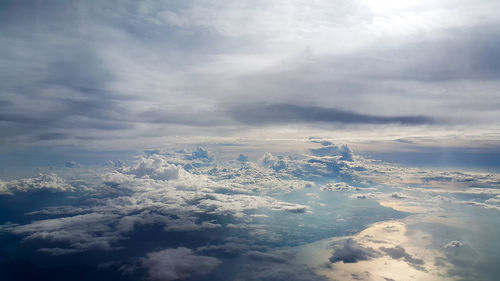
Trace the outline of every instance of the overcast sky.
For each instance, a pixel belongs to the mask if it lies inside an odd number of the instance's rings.
[[[0,143],[9,148],[30,145],[87,145],[95,143],[130,145],[171,136],[225,136],[246,133],[250,134],[271,128],[306,128],[320,131],[355,130],[360,132],[387,131],[409,132],[413,130],[439,132],[452,130],[497,138],[500,125],[500,2],[487,0],[401,1],[392,0],[354,1],[135,1],[1,1],[0,9]]]

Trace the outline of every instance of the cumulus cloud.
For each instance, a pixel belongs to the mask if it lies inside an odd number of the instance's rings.
[[[351,186],[348,184],[344,182],[337,182],[333,183],[329,183],[324,185],[320,187],[321,190],[336,191],[359,191],[360,189],[361,188]]]
[[[132,174],[138,177],[143,178],[150,178],[160,180],[166,180],[177,179],[182,172],[182,168],[176,166],[167,162],[166,159],[158,155],[151,155],[148,157],[141,157],[137,163],[134,167],[127,167],[122,169],[121,172],[128,174]]]
[[[217,258],[195,254],[191,249],[179,247],[181,248],[167,249],[149,253],[143,258],[140,261],[141,266],[147,269],[148,275],[151,280],[164,281],[181,280],[196,276],[204,275],[211,272],[222,263]]]
[[[323,145],[323,147],[318,148],[314,149],[310,149],[310,151],[313,155],[318,156],[341,156],[340,159],[342,160],[349,161],[353,161],[353,152],[351,148],[344,144],[344,145],[337,146],[337,145],[330,144],[328,145]]]
[[[91,200],[89,205],[51,207],[29,213],[32,215],[60,216],[54,219],[45,219],[22,225],[6,226],[4,230],[24,237],[28,240],[35,239],[60,243],[51,248],[43,247],[40,252],[58,255],[97,249],[109,250],[119,248],[120,241],[145,226],[155,226],[167,232],[188,232],[223,228],[238,230],[256,241],[275,242],[282,241],[283,235],[262,225],[248,223],[256,217],[251,213],[260,210],[291,213],[298,216],[313,211],[309,205],[276,199],[274,195],[317,186],[313,181],[303,179],[329,180],[319,189],[341,191],[359,191],[367,187],[370,180],[391,186],[394,179],[420,178],[439,174],[439,172],[403,168],[362,158],[358,156],[352,157],[352,161],[341,160],[341,147],[336,146],[335,151],[323,156],[305,155],[293,157],[265,154],[260,165],[250,162],[245,165],[220,165],[213,161],[212,152],[204,149],[148,153],[129,165],[122,164],[121,167],[107,168],[101,179],[104,186],[94,186],[90,191],[89,196],[98,189],[103,198]],[[380,192],[351,194],[348,198],[357,199],[371,198],[385,200],[390,199],[409,204],[418,199],[419,204],[436,204],[436,197],[431,195],[434,189],[405,188],[405,200],[400,200],[403,196],[398,192],[386,194]],[[70,186],[56,175],[2,183],[6,191],[6,184],[16,183],[23,190],[43,189],[72,190]],[[337,247],[330,261],[352,262],[373,257],[375,253],[358,245],[353,241],[348,241]],[[496,189],[475,188],[464,191],[491,196],[498,194]],[[476,181],[491,182],[497,178],[479,174],[465,176]],[[219,217],[238,220],[225,224],[213,219]],[[331,150],[334,145],[325,141],[322,146]],[[94,225],[87,227],[87,218],[94,218]],[[420,192],[429,196],[406,195]],[[183,167],[187,165],[193,166],[188,173]],[[450,202],[460,202],[448,197]]]
[[[73,191],[74,187],[67,183],[66,181],[55,174],[52,173],[48,174],[44,174],[40,173],[36,177],[10,181],[0,181],[0,194],[5,193],[10,194],[18,192],[32,192],[41,191],[58,192],[62,192]]]
[[[206,150],[208,149],[200,148],[196,149],[198,150],[193,151],[190,155],[188,154],[185,156],[187,160],[201,160],[205,162],[211,162],[215,160],[215,156],[213,152]]]
[[[102,198],[90,200],[90,204],[79,206],[67,206],[49,207],[38,211],[30,212],[30,215],[39,215],[60,216],[53,219],[44,219],[21,225],[8,226],[3,230],[32,239],[54,241],[62,244],[52,248],[42,248],[41,252],[57,255],[67,254],[94,249],[110,250],[119,248],[119,241],[144,226],[153,226],[160,227],[167,232],[183,232],[207,230],[224,227],[233,228],[232,224],[220,224],[213,218],[221,217],[237,219],[251,218],[246,212],[265,209],[270,211],[300,214],[310,211],[309,206],[276,199],[265,194],[304,188],[311,182],[298,180],[292,177],[284,178],[278,177],[272,169],[264,169],[253,165],[216,170],[203,166],[193,166],[192,173],[185,171],[180,165],[197,162],[199,158],[206,159],[210,152],[198,149],[195,153],[202,155],[191,160],[186,159],[185,155],[193,156],[192,152],[182,152],[166,155],[154,153],[138,158],[135,162],[115,169],[101,176],[104,187],[93,187],[87,195],[91,196],[98,189]],[[279,235],[261,227],[249,227],[248,235],[264,241],[276,241],[280,239]],[[93,218],[94,224],[88,224]]]

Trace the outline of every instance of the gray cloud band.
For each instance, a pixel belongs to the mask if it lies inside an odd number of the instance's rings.
[[[306,123],[323,122],[327,123],[362,124],[390,124],[394,123],[408,125],[413,125],[432,124],[437,122],[431,118],[426,116],[380,116],[358,113],[350,111],[336,109],[316,106],[307,106],[288,104],[281,104],[259,105],[247,105],[237,106],[229,110],[228,113],[231,117],[240,122],[254,125],[274,123],[287,123],[302,122]]]

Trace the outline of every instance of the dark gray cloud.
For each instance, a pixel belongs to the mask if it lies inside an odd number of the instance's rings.
[[[330,262],[335,263],[341,261],[345,263],[353,263],[357,262],[361,260],[368,260],[375,257],[379,255],[374,249],[370,248],[366,248],[359,245],[352,238],[348,238],[339,244],[334,246],[334,250],[333,255],[329,258]]]
[[[179,247],[181,248],[167,249],[147,254],[146,257],[141,259],[141,265],[147,269],[149,276],[151,280],[161,281],[180,280],[195,276],[204,275],[214,270],[221,263],[217,258],[212,257],[197,255],[190,249]]]
[[[425,116],[380,116],[358,113],[351,111],[337,109],[317,106],[310,106],[290,104],[252,104],[248,105],[237,105],[228,110],[228,115],[240,122],[253,125],[272,124],[309,123],[321,122],[328,123],[359,124],[393,124],[414,125],[431,124],[436,122],[432,118]]]
[[[407,253],[405,249],[400,246],[393,247],[395,248],[380,247],[380,251],[381,250],[390,256],[391,258],[396,259],[403,259],[409,263],[416,265],[423,265],[424,263],[425,262],[421,259],[415,258],[411,255]]]

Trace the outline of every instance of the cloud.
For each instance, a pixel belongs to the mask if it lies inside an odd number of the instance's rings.
[[[25,235],[24,240],[44,240],[64,244],[69,246],[69,248],[42,248],[40,251],[58,255],[86,251],[90,249],[108,250],[112,249],[111,243],[115,242],[121,239],[120,234],[112,230],[112,224],[117,215],[113,214],[91,213],[68,217],[64,217],[53,219],[40,220],[24,225],[14,225],[5,227],[6,230],[14,234]]]
[[[140,178],[150,178],[158,180],[170,180],[179,178],[179,175],[183,173],[182,168],[176,166],[169,163],[162,157],[158,155],[151,155],[148,157],[141,157],[137,162],[136,166],[132,167],[126,167],[120,170],[125,174],[132,174]]]
[[[151,252],[138,263],[153,280],[196,279],[215,270],[216,266],[206,266],[211,270],[185,268],[174,262],[180,260],[183,266],[191,266],[190,260],[211,255],[218,257],[216,265],[226,261],[245,264],[243,271],[235,280],[324,280],[308,268],[292,264],[296,256],[281,252],[276,248],[324,238],[331,230],[314,220],[340,222],[348,234],[362,227],[357,224],[359,218],[363,224],[387,217],[402,217],[407,215],[377,205],[375,200],[391,200],[403,204],[416,202],[436,218],[442,219],[432,211],[441,208],[441,202],[435,196],[438,192],[426,178],[459,177],[457,181],[438,181],[445,182],[486,185],[499,179],[495,175],[480,173],[454,173],[397,166],[352,155],[352,161],[342,160],[340,152],[332,148],[334,144],[324,142],[322,146],[333,150],[323,155],[265,155],[261,164],[248,161],[244,166],[234,160],[239,151],[227,156],[225,162],[206,149],[168,151],[149,150],[134,161],[94,170],[60,168],[70,175],[66,177],[73,184],[77,182],[90,187],[78,194],[83,205],[52,207],[29,213],[37,216],[35,221],[16,225],[3,225],[2,231],[18,235],[38,248],[38,252],[56,256],[88,252],[118,250],[128,253],[124,247],[137,242],[132,240],[151,230],[169,247],[189,247],[196,250],[173,248],[161,251],[152,247],[155,241],[146,241],[143,253]],[[428,251],[422,252],[413,247],[417,244],[430,245],[430,240],[420,232],[407,239],[401,235],[412,235],[396,221],[367,228],[381,233],[366,232],[335,242],[322,257],[328,268],[342,273],[347,268],[353,271],[348,276],[361,278],[367,276],[361,269],[387,260],[389,269],[393,264],[415,271],[429,270],[429,275],[442,274],[428,260],[437,254]],[[459,188],[458,190],[440,189],[442,197],[471,196],[484,201],[497,198],[498,190],[494,188]],[[327,209],[337,204],[339,209],[346,204],[356,206],[352,213],[336,213]],[[367,187],[371,191],[376,188],[377,192],[360,194],[327,192],[320,190],[359,191]],[[86,171],[94,181],[78,180]],[[308,200],[311,193],[316,194],[315,201],[328,203],[321,205]],[[350,201],[354,198],[375,198],[369,202]],[[365,214],[363,206],[369,206],[376,216]],[[442,251],[446,241],[436,243]],[[188,237],[186,243],[176,237]],[[316,236],[317,229],[327,230]],[[192,165],[188,172],[184,169],[185,165]],[[182,252],[187,260],[183,260],[178,252]],[[450,199],[449,205],[460,201]],[[397,280],[397,276],[382,275]],[[378,272],[371,266],[369,272]]]
[[[366,114],[362,114],[349,111],[317,106],[309,106],[289,104],[274,104],[260,105],[257,104],[253,105],[240,105],[228,110],[229,115],[236,120],[243,123],[256,125],[269,124],[277,124],[302,122],[311,123],[317,122],[334,123],[342,123],[349,124],[353,123],[366,124],[390,124],[397,123],[407,125],[414,125],[431,124],[435,122],[431,118],[424,116],[379,116]]]
[[[81,189],[80,197],[92,199],[81,206],[63,206],[51,207],[28,213],[32,215],[58,216],[58,218],[40,220],[25,224],[5,227],[5,231],[22,236],[27,240],[36,239],[60,243],[52,248],[43,247],[41,252],[58,255],[82,252],[92,249],[110,250],[119,249],[119,242],[146,226],[158,227],[167,232],[192,232],[226,227],[233,228],[231,224],[220,224],[215,218],[223,217],[224,221],[228,219],[235,220],[250,218],[248,211],[262,210],[291,213],[299,215],[310,211],[309,206],[276,199],[265,194],[305,188],[311,183],[293,178],[282,178],[274,174],[274,170],[261,168],[251,164],[241,167],[230,167],[219,170],[213,168],[211,153],[201,148],[194,152],[184,151],[168,154],[155,153],[140,157],[133,163],[116,168],[104,168],[106,172],[101,176],[102,186],[84,182],[79,184],[90,187]],[[248,235],[264,241],[277,241],[281,239],[279,235],[262,227],[247,227]],[[180,165],[192,164],[192,173],[185,171]],[[23,179],[15,182],[31,183],[34,179]],[[65,171],[77,173],[82,171],[76,168]],[[195,165],[200,161],[210,161],[205,165]],[[53,186],[48,184],[46,179],[43,186]],[[93,218],[93,225],[88,224]],[[99,198],[93,198],[97,193]]]
[[[324,185],[320,187],[321,190],[336,191],[359,191],[360,189],[361,188],[350,186],[349,184],[342,182],[336,182],[332,183],[329,183]]]
[[[332,144],[328,144],[330,145],[324,145],[320,148],[314,149],[310,149],[310,151],[313,155],[318,156],[341,156],[340,160],[351,161],[353,161],[353,152],[351,148],[350,148],[346,145],[337,146]]]
[[[402,199],[407,198],[405,196],[399,193],[392,193],[391,196],[391,198],[400,199]]]
[[[463,246],[463,243],[457,240],[453,240],[455,241],[451,241],[444,246],[444,248],[448,249],[449,248],[457,248]]]
[[[141,266],[147,269],[148,275],[151,280],[165,281],[176,280],[181,280],[196,276],[204,275],[211,272],[222,263],[217,258],[199,255],[196,255],[191,249],[179,247],[181,248],[167,249],[149,253],[143,258],[140,261]]]
[[[329,152],[325,156],[307,155],[281,156],[266,154],[261,165],[249,161],[244,165],[235,162],[233,154],[228,162],[214,161],[213,153],[205,149],[169,151],[149,151],[134,161],[114,167],[109,167],[87,172],[100,174],[102,182],[81,182],[90,188],[81,190],[82,205],[49,207],[29,214],[38,218],[34,221],[17,225],[3,225],[2,231],[20,236],[25,241],[35,241],[39,252],[51,255],[65,255],[98,250],[103,251],[119,250],[131,239],[150,229],[160,232],[164,231],[166,237],[176,236],[202,237],[206,233],[226,233],[246,241],[226,240],[204,242],[204,238],[197,238],[197,243],[191,247],[199,254],[216,254],[220,257],[242,257],[254,263],[262,263],[262,275],[248,275],[256,280],[275,277],[279,270],[286,276],[296,271],[287,265],[293,258],[276,252],[273,248],[283,244],[303,242],[301,237],[310,227],[307,219],[312,211],[319,216],[323,214],[325,206],[312,204],[307,197],[299,198],[295,195],[314,191],[327,197],[335,194],[317,190],[359,191],[376,184],[378,192],[355,194],[336,194],[347,200],[359,198],[373,198],[377,200],[392,200],[402,204],[418,203],[421,208],[437,208],[443,203],[436,198],[434,189],[417,187],[423,183],[422,178],[435,177],[444,173],[453,178],[454,173],[408,168],[380,162],[353,155],[352,161],[341,160],[339,153],[333,156]],[[347,238],[335,244],[327,254],[333,267],[343,264],[352,264],[371,261],[381,257],[391,257],[409,264],[412,269],[424,267],[422,255],[403,244],[374,245]],[[484,184],[495,181],[496,176],[478,173],[470,174],[455,174],[468,184],[479,181]],[[479,194],[484,201],[499,194],[497,189],[474,188],[459,191],[464,193]],[[293,221],[293,229],[282,225],[281,221],[273,224],[275,218]],[[67,173],[81,176],[82,169],[62,169]],[[451,199],[457,194],[446,188],[441,195]],[[418,179],[418,186],[409,186],[412,178]],[[268,267],[269,263],[282,264],[274,270]],[[405,186],[395,183],[395,178],[406,182]],[[310,178],[327,184],[317,186]],[[384,228],[385,234],[392,230],[391,234],[402,232]],[[181,168],[189,164],[193,167],[188,171]],[[332,147],[332,143],[324,143],[322,147]],[[364,204],[369,202],[349,202],[356,204]],[[460,203],[450,199],[449,204]],[[400,194],[404,194],[404,200],[400,200]],[[70,177],[74,183],[78,178]],[[187,245],[169,245],[170,247]],[[426,259],[425,268],[429,267]],[[92,173],[91,178],[98,177]]]
[[[208,149],[201,148],[197,148],[197,149],[190,154],[191,155],[188,154],[185,156],[187,160],[201,160],[205,162],[211,162],[215,160],[215,156],[213,152],[206,150]]]
[[[388,254],[391,258],[396,259],[403,259],[409,263],[417,265],[423,265],[424,261],[421,259],[414,258],[414,257],[406,252],[405,249],[400,246],[397,246],[393,248],[380,247],[379,249]]]
[[[1,12],[1,40],[2,112],[0,116],[3,142],[14,147],[30,144],[65,145],[96,148],[137,147],[144,141],[162,143],[162,137],[202,135],[226,136],[236,131],[254,136],[261,132],[247,129],[267,125],[313,127],[319,131],[335,129],[351,131],[359,125],[380,125],[384,128],[435,124],[448,120],[462,124],[473,122],[489,127],[485,131],[494,131],[498,117],[498,102],[494,95],[498,86],[498,49],[490,47],[498,45],[498,18],[492,11],[499,10],[497,1],[452,1],[437,4],[425,2],[415,6],[392,3],[381,8],[366,1],[262,2],[247,5],[218,2],[189,1],[182,4],[149,0],[139,2],[125,1],[116,6],[105,3],[78,1],[61,4],[57,1],[34,7],[23,4],[11,5]],[[98,144],[83,139],[97,139]],[[444,92],[449,95],[435,95]]]
[[[7,181],[0,181],[0,194],[3,193],[12,194],[18,192],[35,192],[40,191],[59,192],[63,192],[74,191],[74,187],[67,183],[66,181],[55,174],[52,173],[48,174],[44,174],[40,173],[36,177],[17,180]]]
[[[374,249],[370,248],[366,248],[358,245],[356,241],[351,238],[348,238],[338,244],[334,245],[334,251],[332,255],[329,259],[331,263],[335,263],[341,261],[345,263],[355,263],[359,261],[372,259],[373,258],[379,256],[379,255]]]

